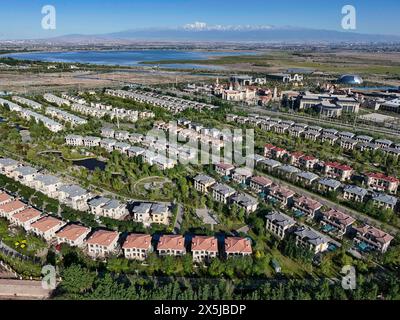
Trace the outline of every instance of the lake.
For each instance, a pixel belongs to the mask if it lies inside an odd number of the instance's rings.
[[[162,67],[171,68],[198,69],[208,69],[213,70],[224,69],[220,66],[210,66],[198,64],[182,64],[172,62],[175,60],[207,60],[215,57],[228,56],[254,55],[254,52],[206,51],[162,50],[152,50],[100,51],[77,51],[55,52],[27,52],[2,55],[8,57],[25,60],[31,60],[48,62],[71,63],[84,63],[101,65],[120,66],[153,66],[150,64],[143,64],[143,62],[147,62],[165,60],[171,60],[171,64],[163,64]]]

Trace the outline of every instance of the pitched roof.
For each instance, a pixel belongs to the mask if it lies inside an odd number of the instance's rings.
[[[40,216],[41,214],[41,212],[33,208],[28,208],[26,209],[13,215],[13,218],[17,220],[22,223],[24,223],[32,219]]]
[[[399,182],[399,179],[396,178],[391,176],[386,176],[385,174],[381,173],[367,173],[366,176],[369,177],[373,178],[390,182]]]
[[[391,241],[394,237],[387,233],[381,230],[374,227],[367,225],[362,226],[364,227],[354,227],[355,230],[364,236],[364,235],[368,235],[373,237],[376,241],[381,243],[383,244]]]
[[[268,186],[272,184],[272,180],[269,179],[263,176],[253,176],[251,179],[251,181],[257,184],[264,186]]]
[[[1,192],[0,195],[0,203],[7,201],[12,200],[12,197],[8,194],[4,192]]]
[[[31,227],[38,230],[42,232],[46,232],[54,228],[60,224],[63,221],[56,218],[49,216],[42,218],[31,225]]]
[[[252,249],[250,240],[245,238],[235,237],[229,237],[225,239],[225,252],[228,253],[237,253],[235,252],[244,253],[252,253]]]
[[[356,220],[352,217],[340,211],[333,209],[330,210],[326,212],[322,212],[322,213],[326,218],[330,219],[334,219],[344,226],[348,226],[354,223]]]
[[[83,235],[89,232],[90,228],[83,226],[75,224],[70,224],[62,229],[55,234],[59,238],[65,238],[69,240],[74,241],[76,240]]]
[[[266,215],[266,219],[270,220],[271,222],[280,226],[284,227],[288,225],[293,225],[296,223],[294,219],[293,219],[287,215],[277,211],[274,211]]]
[[[13,200],[13,201],[0,205],[0,211],[7,213],[13,212],[15,211],[23,208],[27,205],[19,200]]]
[[[157,249],[160,250],[166,250],[170,249],[175,250],[184,250],[184,237],[180,235],[164,235],[162,236],[161,236],[158,242]]]
[[[151,247],[151,239],[152,239],[151,235],[143,234],[129,234],[123,244],[122,248],[125,249],[131,248],[148,249]]]
[[[103,246],[108,246],[114,242],[119,237],[119,233],[115,231],[101,230],[97,230],[99,231],[96,231],[91,235],[87,241],[87,244],[95,244]]]
[[[218,243],[216,238],[212,236],[194,236],[192,239],[192,243],[191,245],[192,251],[196,250],[212,252],[218,252]]]

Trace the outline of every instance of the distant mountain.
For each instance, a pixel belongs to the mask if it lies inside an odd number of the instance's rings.
[[[98,35],[84,35],[76,34],[47,39],[41,41],[63,43],[98,43],[144,41],[159,41],[163,42],[167,41],[210,42],[235,42],[306,43],[337,43],[341,42],[354,43],[379,42],[400,42],[400,36],[390,35],[360,34],[362,33],[340,31],[311,29],[291,27],[278,27],[267,25],[256,26],[248,25],[209,25],[203,22],[197,22],[180,27],[172,28],[159,28],[137,29]]]
[[[327,30],[320,30],[296,28],[290,28],[262,27],[264,28],[249,27],[223,28],[219,29],[215,28],[207,28],[199,29],[186,27],[181,29],[167,29],[129,30],[105,35],[106,38],[117,39],[142,40],[165,41],[215,41],[238,42],[282,42],[286,43],[323,42],[359,42],[400,42],[400,36],[362,34],[351,32],[343,32]]]

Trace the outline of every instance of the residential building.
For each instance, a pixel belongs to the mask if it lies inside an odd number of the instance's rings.
[[[367,173],[365,176],[365,181],[366,185],[376,191],[385,191],[391,193],[396,194],[398,189],[399,184],[400,180],[394,177],[388,176],[387,176],[381,173]]]
[[[303,183],[308,186],[313,184],[313,182],[317,180],[319,177],[319,176],[311,172],[307,172],[303,171],[305,172],[301,172],[296,175],[296,181]]]
[[[19,166],[19,162],[15,160],[8,158],[0,158],[0,173],[5,175],[9,177],[14,170]]]
[[[216,183],[211,188],[213,192],[213,199],[216,201],[226,204],[228,204],[228,201],[230,197],[234,195],[236,191],[234,189],[227,185],[226,184]]]
[[[197,262],[201,262],[205,261],[208,262],[212,259],[218,257],[218,241],[216,237],[210,236],[193,236],[191,244],[191,250],[193,257],[193,261]]]
[[[295,194],[294,192],[278,185],[274,185],[269,189],[268,198],[269,199],[273,201],[277,201],[282,204],[280,205],[287,206],[292,202],[292,201]]]
[[[349,231],[351,225],[355,223],[356,220],[350,216],[340,211],[333,209],[328,210],[330,211],[321,212],[322,220],[321,218],[321,223],[324,227],[324,231],[329,232],[334,232],[340,238]]]
[[[244,209],[247,214],[251,213],[257,210],[258,202],[255,198],[243,193],[237,193],[231,197],[231,199],[232,203],[236,205],[240,208]]]
[[[336,162],[327,162],[325,163],[324,164],[324,174],[329,177],[333,178],[337,178],[341,181],[345,181],[350,179],[352,175],[353,171],[353,170],[350,166],[341,164]]]
[[[115,231],[102,230],[98,230],[91,235],[86,242],[87,245],[88,255],[94,258],[103,258],[109,255],[117,254],[118,250],[119,233]]]
[[[59,219],[49,216],[47,216],[42,218],[31,224],[31,232],[43,238],[48,241],[55,237],[57,231],[67,224],[63,221]]]
[[[157,251],[160,256],[172,255],[175,256],[181,256],[185,254],[186,252],[185,244],[185,240],[183,236],[181,235],[164,235],[160,237],[160,238],[157,245]]]
[[[346,185],[343,189],[343,197],[345,200],[359,202],[363,202],[368,192],[366,189],[353,185]]]
[[[300,158],[299,158],[298,162],[300,167],[304,168],[306,170],[310,170],[314,169],[315,165],[320,161],[318,159],[312,156],[307,155]]]
[[[392,210],[395,210],[398,200],[396,197],[382,193],[376,193],[372,196],[372,200],[375,205],[381,208]]]
[[[374,250],[384,253],[386,252],[393,238],[390,234],[386,233],[385,232],[369,225],[365,225],[361,227],[352,227],[356,231],[356,235],[354,241],[358,246],[364,250],[368,248]]]
[[[0,205],[0,217],[6,218],[6,219],[10,220],[13,215],[24,210],[27,206],[27,205],[19,200],[13,200]]]
[[[88,209],[87,201],[91,198],[91,194],[86,190],[77,185],[61,185],[58,190],[58,197],[59,201],[67,205],[76,210],[84,211]]]
[[[300,213],[306,215],[308,219],[312,219],[316,216],[315,215],[319,213],[323,205],[319,202],[305,196],[302,196],[298,197],[294,197],[293,205],[293,209],[296,213]]]
[[[245,185],[252,175],[252,170],[251,170],[248,168],[236,168],[232,174],[232,180],[237,183],[240,184]]]
[[[270,186],[271,186],[273,182],[269,179],[263,176],[254,176],[250,178],[250,183],[249,185],[252,190],[253,191],[257,193],[265,193]]]
[[[41,212],[33,208],[27,208],[25,209],[12,215],[11,218],[11,222],[17,226],[21,227],[26,231],[30,231],[32,223],[33,223],[40,219],[41,217]]]
[[[195,189],[201,193],[208,193],[210,187],[216,183],[215,179],[209,176],[202,174],[198,175],[194,178],[194,185]]]
[[[75,224],[71,224],[66,226],[57,232],[56,231],[55,237],[56,235],[57,243],[60,244],[65,243],[71,246],[82,247],[86,244],[84,241],[90,232],[92,230],[89,228],[81,225]]]
[[[233,171],[235,168],[232,164],[220,163],[215,165],[215,169],[218,174],[222,176],[230,176]]]
[[[57,177],[50,175],[44,175],[40,174],[35,176],[34,180],[31,185],[34,189],[39,191],[51,198],[58,198],[58,190],[61,186],[62,185],[62,181]]]
[[[327,250],[329,245],[329,241],[327,237],[316,231],[310,228],[305,226],[301,226],[294,232],[296,240],[296,245],[303,248],[307,249],[316,254],[323,252]]]
[[[248,256],[252,254],[252,251],[251,240],[247,238],[233,237],[229,237],[225,238],[225,243],[224,247],[225,255],[228,259],[230,257],[241,256]]]
[[[325,192],[333,192],[337,191],[340,186],[341,186],[341,182],[338,181],[334,179],[328,178],[321,178],[318,182],[318,190]]]
[[[274,211],[266,215],[266,229],[272,233],[280,239],[284,239],[286,233],[290,231],[290,229],[294,227],[296,223],[296,221],[290,217],[282,213],[277,211]]]
[[[148,254],[152,252],[152,246],[151,242],[152,238],[150,235],[144,234],[129,234],[123,244],[122,247],[124,254],[124,258],[131,259],[143,261],[147,258]]]
[[[83,137],[79,135],[75,135],[71,134],[72,135],[68,135],[65,137],[65,141],[68,146],[72,146],[76,147],[79,146],[83,146]]]

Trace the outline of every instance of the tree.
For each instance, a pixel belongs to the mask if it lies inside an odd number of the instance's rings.
[[[78,265],[75,264],[63,270],[62,274],[62,278],[61,287],[65,290],[70,293],[82,293],[86,292],[92,288],[96,275],[94,272],[89,271],[89,270]]]

